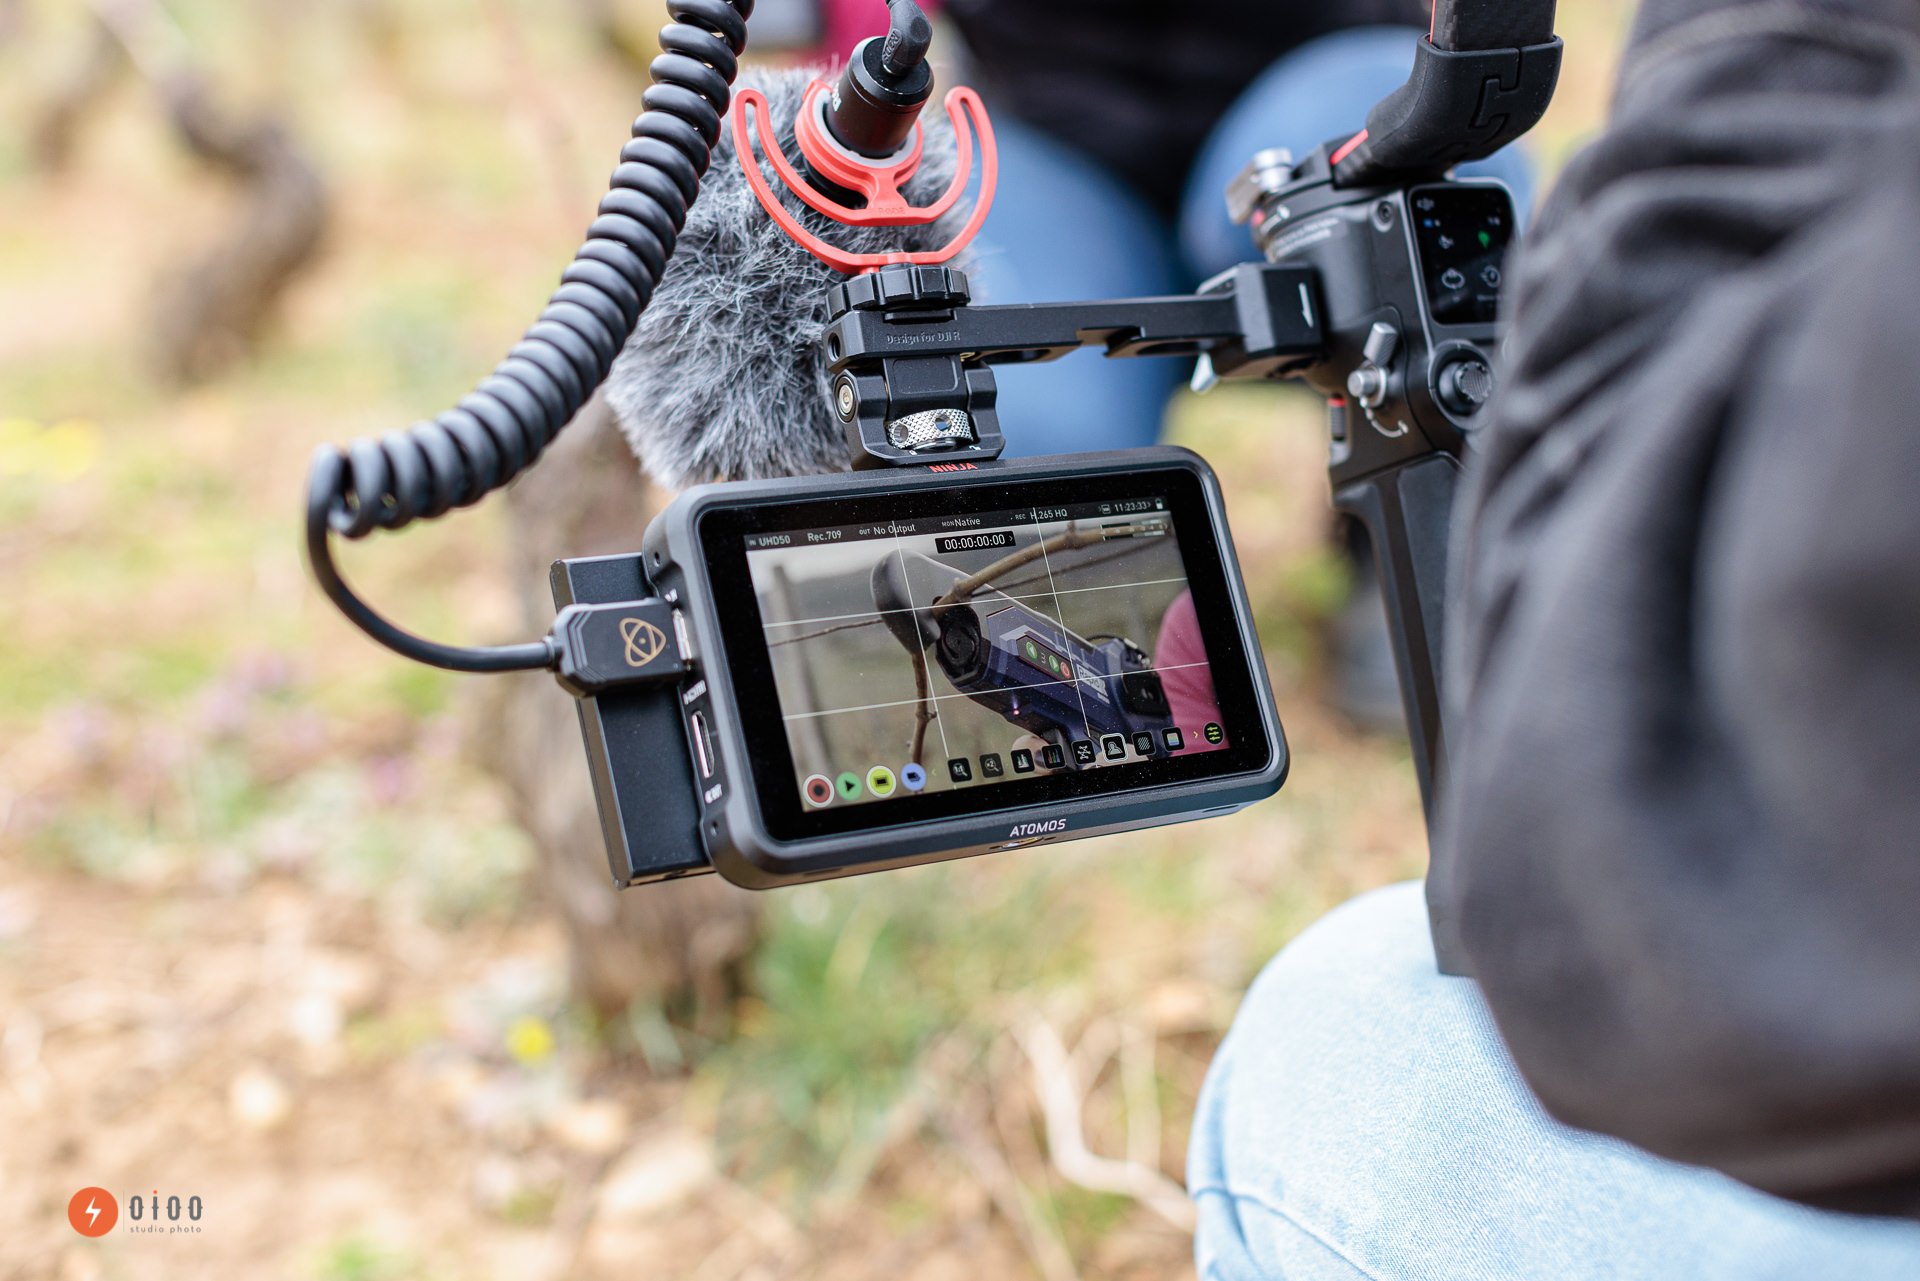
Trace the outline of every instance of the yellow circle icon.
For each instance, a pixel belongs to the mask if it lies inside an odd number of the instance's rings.
[[[891,795],[896,787],[896,778],[891,770],[883,766],[876,766],[869,770],[866,779],[868,789],[875,797],[885,797]]]

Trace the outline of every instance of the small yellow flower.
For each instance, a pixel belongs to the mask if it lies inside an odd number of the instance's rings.
[[[32,470],[37,441],[41,431],[39,424],[23,418],[2,418],[0,422],[0,477],[23,475]]]
[[[555,1046],[554,1033],[545,1021],[533,1016],[522,1016],[514,1021],[507,1030],[505,1040],[507,1050],[514,1059],[524,1066],[533,1066],[552,1056]]]
[[[101,434],[98,426],[86,420],[68,419],[45,429],[32,420],[20,418],[0,419],[0,477],[37,475],[58,483],[66,483],[78,479],[94,466],[102,452]]]
[[[92,422],[74,419],[56,423],[43,434],[40,441],[41,467],[42,473],[59,483],[70,482],[87,473],[97,462],[103,450],[100,429]]]

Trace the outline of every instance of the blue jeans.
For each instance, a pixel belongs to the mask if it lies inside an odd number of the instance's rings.
[[[1176,227],[1169,227],[1132,191],[1093,160],[1006,116],[995,121],[1001,174],[995,206],[984,225],[969,272],[977,302],[997,304],[1163,295],[1186,292],[1210,275],[1257,256],[1247,229],[1228,222],[1224,188],[1259,150],[1283,145],[1301,157],[1321,143],[1363,127],[1368,110],[1407,78],[1420,32],[1376,26],[1340,32],[1309,43],[1278,61],[1250,85],[1211,132],[1193,166]],[[1189,362],[1166,359],[1109,360],[1084,350],[1047,364],[997,367],[1000,414],[1012,456],[1151,445],[1158,437],[1168,396],[1190,371]],[[1533,184],[1529,164],[1512,148],[1460,172],[1500,177],[1513,189],[1518,209],[1530,208]]]
[[[1438,974],[1418,883],[1378,890],[1333,911],[1286,948],[1258,978],[1208,1073],[1194,1123],[1187,1178],[1201,1213],[1196,1248],[1202,1281],[1395,1281],[1432,1278],[1655,1279],[1686,1281],[1875,1281],[1920,1278],[1920,1223],[1823,1213],[1770,1197],[1716,1173],[1655,1158],[1625,1143],[1562,1126],[1546,1116],[1521,1080],[1472,981]]]

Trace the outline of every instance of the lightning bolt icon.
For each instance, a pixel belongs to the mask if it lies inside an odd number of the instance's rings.
[[[99,1211],[96,1198],[91,1198],[86,1211],[89,1217],[89,1222],[90,1226],[97,1222]]]

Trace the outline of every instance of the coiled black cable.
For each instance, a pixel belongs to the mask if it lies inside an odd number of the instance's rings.
[[[595,220],[547,307],[501,364],[456,406],[407,430],[317,449],[309,473],[306,540],[312,569],[323,591],[357,625],[385,646],[423,663],[458,671],[493,672],[551,667],[557,655],[552,639],[518,645],[467,649],[429,642],[388,623],[351,592],[332,561],[329,534],[355,539],[474,504],[528,468],[606,378],[661,277],[720,135],[755,0],[669,0],[670,23],[661,32],[662,53],[649,66],[652,81]]]

